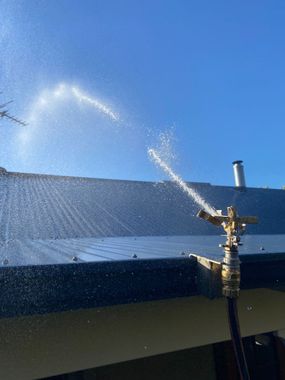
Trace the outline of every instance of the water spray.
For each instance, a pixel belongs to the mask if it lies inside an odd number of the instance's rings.
[[[18,151],[21,156],[25,157],[26,151],[31,145],[31,141],[36,138],[36,132],[41,129],[45,125],[47,125],[46,118],[49,113],[61,112],[59,106],[63,103],[68,103],[71,101],[83,104],[95,110],[99,114],[118,126],[121,121],[120,115],[107,104],[100,99],[100,97],[90,95],[83,89],[69,83],[60,83],[51,89],[47,88],[40,92],[28,108],[27,114],[25,118],[29,123],[29,128],[24,128],[17,133],[16,140],[19,145]],[[4,116],[8,117],[6,114]]]
[[[118,122],[119,121],[119,117],[115,112],[111,110],[111,108],[104,104],[102,102],[95,98],[93,98],[84,93],[78,88],[73,86],[71,89],[71,93],[73,94],[76,99],[93,107],[110,118],[112,120],[116,122]]]
[[[118,114],[108,105],[103,102],[99,98],[91,96],[81,89],[79,87],[73,86],[67,83],[60,83],[53,89],[47,89],[41,92],[38,96],[35,101],[31,106],[30,113],[30,117],[35,123],[44,111],[45,113],[47,109],[54,106],[60,101],[70,101],[72,98],[94,109],[114,122],[119,122],[120,118]]]
[[[245,231],[246,224],[255,224],[259,222],[256,216],[249,216],[239,217],[236,210],[233,206],[227,207],[227,215],[212,215],[204,210],[200,210],[197,215],[199,217],[209,222],[214,225],[223,227],[226,233],[227,237],[225,244],[221,245],[224,249],[225,255],[222,264],[221,276],[223,288],[222,287],[223,295],[227,298],[229,326],[235,354],[240,376],[242,380],[249,380],[249,375],[245,356],[241,337],[239,323],[237,307],[237,298],[239,297],[240,289],[240,262],[238,254],[238,248],[241,244],[241,236]]]
[[[203,199],[199,193],[184,182],[180,176],[176,174],[166,162],[162,160],[158,153],[155,149],[149,148],[148,150],[148,154],[151,159],[156,165],[160,166],[169,177],[174,182],[190,197],[201,207],[206,210],[208,214],[212,214],[216,215],[217,211]]]

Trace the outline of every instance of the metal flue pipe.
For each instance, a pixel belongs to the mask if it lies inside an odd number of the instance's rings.
[[[237,160],[233,162],[233,166],[235,182],[235,186],[238,187],[246,187],[246,185],[244,171],[243,161],[239,160]]]

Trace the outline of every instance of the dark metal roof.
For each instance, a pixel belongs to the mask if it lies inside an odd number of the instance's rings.
[[[63,177],[27,174],[9,173],[0,177],[0,286],[2,290],[2,299],[0,305],[0,315],[7,316],[55,311],[193,295],[200,292],[197,282],[197,262],[189,253],[201,255],[219,262],[223,252],[217,246],[225,240],[219,235],[222,231],[195,217],[198,207],[183,192],[170,182],[158,183]],[[258,216],[261,224],[247,227],[249,235],[243,236],[242,259],[248,268],[253,260],[259,263],[254,269],[255,276],[260,266],[259,278],[252,278],[252,272],[244,270],[247,274],[243,282],[243,287],[267,285],[274,286],[278,276],[278,287],[285,281],[285,255],[285,190],[255,189],[251,188],[240,190],[235,188],[194,183],[193,187],[217,209],[224,209],[229,205],[235,205],[241,214]]]
[[[1,220],[0,241],[32,239],[58,239],[96,237],[142,236],[200,235],[219,234],[219,230],[213,226],[195,217],[199,207],[171,182],[158,183],[114,180],[92,179],[9,173],[0,177],[0,216]],[[259,234],[285,234],[285,190],[258,189],[250,188],[243,191],[233,187],[212,186],[208,184],[200,184],[196,183],[191,185],[217,209],[225,209],[229,205],[237,206],[240,214],[257,215],[260,220],[260,224],[248,227],[248,233]]]
[[[161,259],[185,257],[189,256],[190,254],[203,255],[218,261],[223,257],[223,251],[218,245],[225,242],[225,237],[209,235],[205,236],[198,235],[194,236],[166,236],[144,237],[94,238],[63,239],[53,240],[32,240],[28,239],[24,240],[11,240],[3,244],[0,249],[0,267],[11,267],[62,264],[97,262],[130,261],[152,259]],[[285,235],[245,235],[242,239],[243,244],[240,248],[240,255],[249,254],[256,254],[281,253],[285,251]]]

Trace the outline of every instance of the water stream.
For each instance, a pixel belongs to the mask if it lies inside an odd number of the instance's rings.
[[[72,94],[74,95],[77,100],[93,107],[98,111],[104,114],[114,121],[118,122],[119,121],[119,117],[116,113],[111,110],[111,108],[104,104],[102,102],[95,98],[93,98],[84,93],[77,87],[72,87],[71,90]]]
[[[28,109],[27,114],[23,115],[23,119],[28,123],[28,127],[19,129],[16,135],[16,143],[18,146],[17,152],[23,160],[35,144],[38,143],[38,139],[43,131],[49,130],[49,119],[50,115],[56,114],[59,118],[63,117],[65,111],[61,110],[61,106],[65,103],[65,110],[68,104],[72,102],[82,103],[91,108],[95,109],[98,113],[118,126],[121,121],[119,114],[115,112],[112,108],[96,96],[92,96],[80,88],[69,83],[60,83],[52,88],[47,88],[39,93]]]
[[[163,169],[164,172],[169,176],[171,180],[177,184],[187,195],[193,199],[195,203],[199,205],[199,206],[210,214],[213,215],[217,214],[217,212],[214,207],[212,207],[209,203],[204,200],[198,192],[185,183],[179,175],[177,175],[167,163],[161,159],[158,153],[155,149],[151,148],[148,149],[148,154],[151,160],[158,166]]]

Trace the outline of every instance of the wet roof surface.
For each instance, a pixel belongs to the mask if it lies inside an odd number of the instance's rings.
[[[160,183],[107,180],[8,173],[0,176],[0,285],[2,292],[2,300],[0,304],[0,317],[59,311],[188,296],[200,294],[197,284],[198,268],[197,260],[189,254],[200,255],[219,262],[222,258],[222,250],[217,245],[224,243],[225,237],[220,235],[222,231],[195,216],[199,209],[183,192],[170,182]],[[195,183],[191,185],[216,208],[225,210],[226,206],[233,205],[237,207],[240,215],[257,215],[260,221],[258,225],[248,226],[247,233],[242,239],[244,245],[240,249],[242,265],[242,288],[282,286],[285,282],[285,190],[254,189],[250,188],[243,191],[234,188]]]
[[[225,237],[212,235],[204,236],[199,236],[173,236],[139,237],[99,238],[85,238],[69,239],[47,240],[12,240],[5,243],[0,250],[0,266],[46,265],[55,264],[66,264],[84,262],[99,262],[154,259],[175,258],[188,256],[191,254],[203,255],[214,260],[220,260],[223,256],[223,251],[218,245],[225,242]],[[243,235],[242,240],[243,245],[240,248],[240,255],[247,254],[256,254],[281,253],[285,252],[285,235]]]
[[[222,233],[219,229],[195,217],[199,207],[176,186],[170,182],[159,183],[93,179],[62,177],[10,173],[0,176],[0,216],[1,220],[0,241],[34,239],[67,239],[71,238],[137,236],[210,235]],[[237,206],[240,215],[257,215],[260,221],[258,225],[248,226],[247,233],[252,234],[285,234],[285,190],[256,189],[250,188],[242,191],[232,187],[212,186],[208,184],[200,184],[194,183],[193,187],[216,208],[225,210],[227,206],[232,205]]]

